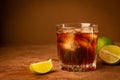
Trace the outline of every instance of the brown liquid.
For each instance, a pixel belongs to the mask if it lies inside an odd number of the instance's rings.
[[[57,33],[57,40],[58,50],[58,54],[59,58],[62,63],[62,64],[73,65],[82,65],[93,64],[94,60],[95,62],[96,56],[96,46],[97,38],[97,34],[89,33],[83,33],[77,32],[79,33]],[[93,69],[94,67],[95,66],[90,67]],[[67,69],[63,67],[62,67],[62,69]]]

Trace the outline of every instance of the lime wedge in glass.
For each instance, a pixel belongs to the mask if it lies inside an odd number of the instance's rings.
[[[101,49],[99,52],[99,56],[105,63],[112,64],[116,64],[120,62],[120,47],[119,47],[115,45],[108,45],[106,46],[105,46],[102,48]]]
[[[29,67],[32,72],[38,73],[42,74],[47,73],[51,71],[53,66],[52,62],[51,58],[50,60],[36,63],[29,64],[31,65]]]

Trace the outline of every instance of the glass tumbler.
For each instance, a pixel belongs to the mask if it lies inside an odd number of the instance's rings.
[[[96,24],[86,23],[70,23],[66,24],[58,24],[57,27],[57,32],[56,30],[57,38],[57,49],[58,55],[60,66],[61,69],[63,70],[76,72],[81,71],[88,71],[95,70],[96,68],[96,61],[97,57],[96,52],[97,39],[98,35],[98,26]]]

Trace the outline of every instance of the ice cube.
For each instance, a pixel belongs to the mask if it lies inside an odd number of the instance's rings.
[[[74,29],[76,33],[81,32],[81,28],[76,28]]]
[[[84,38],[88,40],[89,42],[93,42],[92,41],[97,39],[97,34],[91,33],[86,33],[82,35],[83,37]]]
[[[75,33],[74,27],[64,27],[58,30],[57,29],[57,33]]]
[[[78,38],[80,39],[76,39],[76,40],[78,43],[80,47],[82,47],[86,48],[91,49],[92,46],[91,45],[88,41],[89,40],[82,38]]]
[[[93,34],[93,39],[97,39],[98,35],[97,37],[97,34]]]
[[[83,47],[87,47],[88,45],[88,41],[86,39],[80,38],[82,39],[78,39],[77,41],[79,45]]]
[[[76,49],[75,44],[74,37],[75,37],[73,33],[67,33],[69,34],[65,34],[67,35],[63,44],[63,48],[66,49],[73,51]]]
[[[91,24],[89,23],[81,23],[81,27],[90,27]]]
[[[93,33],[93,28],[91,27],[83,27],[81,31],[81,33]]]
[[[72,28],[65,28],[67,29],[63,29],[63,33],[75,33],[75,30]]]
[[[97,38],[97,34],[91,33],[88,35],[88,38],[95,39]]]
[[[94,35],[95,34],[90,33],[86,33],[82,35],[84,37],[82,38],[89,39],[93,39]]]

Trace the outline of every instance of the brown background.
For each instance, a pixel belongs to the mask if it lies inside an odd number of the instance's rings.
[[[119,34],[120,26],[120,4],[119,0],[1,0],[0,5],[0,42],[3,43],[14,43],[19,44],[23,43],[28,44],[52,44],[56,43],[56,24],[61,23],[81,22],[89,22],[94,23],[99,25],[100,36],[101,35],[107,36],[111,38],[115,41],[120,41],[120,32]]]

